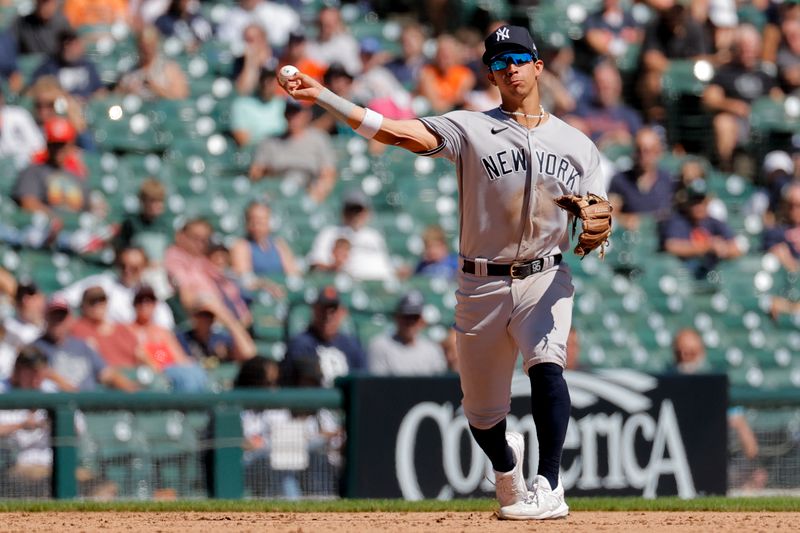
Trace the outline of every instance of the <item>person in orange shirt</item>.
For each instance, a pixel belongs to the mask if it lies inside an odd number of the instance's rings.
[[[433,111],[437,113],[444,113],[462,105],[467,95],[475,85],[475,77],[471,70],[461,63],[459,44],[455,38],[449,35],[441,35],[437,41],[437,51],[432,63],[423,67],[420,73],[418,92],[429,101]]]
[[[128,0],[65,0],[63,8],[64,14],[74,29],[83,26],[110,25],[119,21],[127,23],[128,7]]]

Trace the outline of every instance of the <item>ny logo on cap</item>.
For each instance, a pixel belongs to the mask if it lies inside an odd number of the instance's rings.
[[[505,40],[510,38],[509,28],[508,27],[504,27],[499,29],[496,31],[496,40],[498,41]]]

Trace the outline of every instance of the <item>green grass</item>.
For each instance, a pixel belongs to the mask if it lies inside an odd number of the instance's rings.
[[[295,501],[213,500],[158,502],[123,501],[119,502],[47,501],[0,501],[0,512],[53,512],[64,511],[105,512],[125,511],[130,512],[373,512],[489,512],[494,510],[497,504],[494,500],[482,499],[443,501],[431,500],[412,502],[400,500],[361,499],[355,500]],[[740,498],[706,497],[692,500],[683,500],[676,498],[662,498],[650,500],[641,498],[570,498],[568,501],[572,511],[689,511],[768,512],[800,511],[800,498],[787,497]]]

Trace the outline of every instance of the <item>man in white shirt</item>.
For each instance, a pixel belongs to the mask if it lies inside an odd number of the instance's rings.
[[[335,242],[343,238],[350,242],[351,246],[348,260],[343,271],[358,280],[388,280],[393,278],[395,274],[384,238],[381,233],[373,228],[366,226],[371,214],[369,199],[359,190],[354,190],[345,196],[342,213],[342,225],[324,228],[315,239],[308,257],[308,263],[312,266],[324,266],[332,263],[332,253]]]
[[[18,169],[24,168],[31,163],[32,156],[45,149],[45,141],[31,114],[22,107],[6,105],[3,93],[0,87],[0,159],[9,158],[14,158],[14,166]]]
[[[235,53],[242,52],[244,45],[242,38],[245,27],[252,23],[258,23],[265,29],[271,45],[279,48],[286,45],[290,32],[299,27],[299,15],[291,7],[264,0],[240,0],[239,5],[231,8],[217,30],[217,35],[220,40],[228,44]]]
[[[359,74],[362,69],[359,44],[354,37],[350,34],[342,21],[339,9],[331,6],[322,8],[318,15],[318,36],[315,41],[308,43],[307,50],[309,57],[321,63],[329,65],[335,62],[341,63],[351,75]]]
[[[10,377],[19,351],[23,347],[33,342],[41,335],[44,325],[46,300],[45,296],[33,282],[20,282],[15,293],[15,315],[5,319],[3,323],[4,335],[0,344],[0,380],[4,380]]]
[[[396,332],[392,335],[384,334],[374,338],[370,344],[368,356],[369,372],[375,375],[408,376],[428,376],[441,374],[447,371],[447,364],[441,346],[420,335],[426,324],[422,316],[425,300],[419,291],[411,291],[400,300],[395,313]]]
[[[71,307],[79,307],[84,291],[90,287],[101,287],[107,295],[108,303],[107,320],[127,324],[132,322],[135,317],[133,302],[134,293],[137,286],[143,283],[143,274],[148,265],[147,256],[141,248],[129,247],[119,251],[115,265],[117,272],[106,272],[90,276],[74,283],[58,292],[57,296],[66,300]],[[165,302],[159,300],[156,304],[154,315],[154,323],[168,329],[173,329],[175,325],[174,318],[170,309]]]

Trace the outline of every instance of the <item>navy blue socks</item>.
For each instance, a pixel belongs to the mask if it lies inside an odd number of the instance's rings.
[[[564,379],[562,366],[552,363],[544,363],[535,365],[528,370],[531,384],[531,398],[532,414],[537,432],[539,448],[539,458],[538,473],[547,479],[552,489],[557,488],[562,451],[569,420],[571,403],[568,389]]]
[[[502,472],[508,472],[514,468],[515,462],[512,449],[508,445],[505,435],[506,431],[506,420],[504,419],[493,427],[485,430],[478,429],[470,425],[470,430],[477,443],[489,458],[495,471]]]

